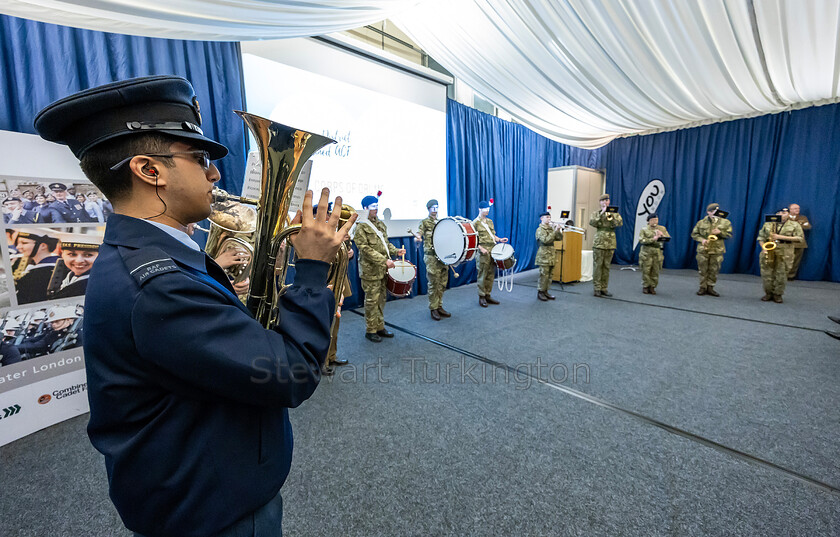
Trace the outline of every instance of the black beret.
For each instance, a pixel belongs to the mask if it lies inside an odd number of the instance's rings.
[[[19,198],[17,197],[11,197],[4,199],[3,202],[4,203],[8,201],[15,201],[19,202],[23,201]]]
[[[542,212],[539,216],[540,218],[544,216],[550,216],[550,214],[547,210],[546,212]]]
[[[204,136],[200,127],[201,121],[200,108],[191,84],[186,79],[175,76],[151,76],[120,81],[93,88],[68,96],[44,108],[36,117],[34,127],[41,137],[47,140],[68,145],[77,158],[81,158],[85,152],[96,145],[120,136],[157,132],[189,141],[194,145],[209,152],[211,160],[224,157],[228,152],[226,147]]]
[[[654,218],[658,218],[658,214],[656,213],[652,213],[647,216],[647,221],[649,221]]]

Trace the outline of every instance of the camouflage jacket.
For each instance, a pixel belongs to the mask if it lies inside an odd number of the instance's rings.
[[[387,229],[385,224],[381,219],[357,222],[353,239],[359,251],[359,268],[363,279],[380,279],[384,277],[387,269],[386,260],[395,255],[397,251],[396,247],[388,242]],[[380,231],[388,246],[387,251],[381,239],[377,235],[371,226],[375,226]]]
[[[496,245],[495,236],[496,236],[493,221],[489,218],[484,218],[483,221],[489,229],[491,234],[488,234],[487,230],[481,222],[482,220],[480,217],[475,219],[472,223],[473,226],[478,235],[478,244],[489,251]]]
[[[555,228],[549,224],[540,224],[536,231],[535,236],[539,246],[536,255],[535,264],[540,265],[555,265],[555,255],[554,242],[562,239],[562,231],[553,229]]]
[[[724,218],[707,216],[699,221],[695,225],[691,234],[691,238],[698,242],[697,251],[698,254],[721,254],[725,253],[724,240],[733,237],[733,232],[731,222]],[[712,234],[712,230],[716,228],[719,229],[718,240],[707,242],[706,246],[702,245],[702,241]]]
[[[593,244],[593,248],[604,249],[615,249],[617,245],[616,241],[616,237],[614,229],[623,225],[623,220],[619,213],[603,213],[599,211],[592,214],[589,221],[589,225],[596,228],[596,232]]]
[[[429,216],[422,220],[418,231],[423,240],[424,255],[429,256],[434,256],[435,252],[433,242],[433,231],[435,226],[438,221],[436,217]]]
[[[664,247],[664,243],[654,238],[656,230],[659,229],[664,237],[671,237],[665,227],[657,225],[653,227],[647,226],[640,230],[639,243],[642,244],[642,248],[652,248],[661,249]]]
[[[782,224],[765,222],[758,234],[758,240],[762,243],[772,241],[770,235],[775,232],[777,234],[792,237],[798,237],[804,240],[804,233],[800,224],[792,220],[789,220]],[[796,242],[786,241],[781,240],[777,242],[777,248],[781,250],[793,250],[795,246]],[[779,231],[774,231],[775,228]]]

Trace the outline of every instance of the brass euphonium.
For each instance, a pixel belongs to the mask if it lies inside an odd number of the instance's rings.
[[[258,219],[255,232],[250,289],[246,305],[260,323],[267,328],[274,328],[277,320],[277,301],[286,291],[285,277],[290,263],[291,248],[286,245],[288,237],[300,231],[300,225],[291,225],[288,214],[296,182],[304,164],[313,154],[326,145],[335,142],[327,137],[283,125],[261,117],[241,111],[236,111],[246,124],[256,140],[262,165],[260,197],[258,203]],[[342,247],[332,265],[342,265],[346,271],[347,259],[346,247]],[[340,291],[336,285],[332,292]]]
[[[234,249],[241,252],[243,263],[231,266],[225,270],[234,283],[239,283],[249,277],[253,255],[253,238],[257,222],[257,214],[254,208],[247,205],[258,205],[258,200],[233,196],[221,189],[214,187],[213,194],[214,200],[209,218],[210,224],[209,230],[196,225],[196,228],[209,233],[204,250],[214,259],[228,249]]]

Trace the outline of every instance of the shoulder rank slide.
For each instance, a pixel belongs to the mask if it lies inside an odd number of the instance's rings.
[[[159,248],[153,247],[148,247],[132,250],[120,248],[120,253],[131,275],[140,286],[144,285],[148,281],[154,277],[165,273],[179,270],[179,268],[169,255]]]

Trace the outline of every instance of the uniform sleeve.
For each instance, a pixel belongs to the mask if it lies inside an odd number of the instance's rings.
[[[767,242],[769,239],[769,235],[770,231],[768,225],[765,223],[761,228],[758,234],[757,240],[763,243],[763,242]]]
[[[718,236],[723,239],[727,239],[732,238],[734,234],[732,226],[730,221],[726,219],[722,219],[722,223],[718,227],[721,232]]]
[[[691,238],[697,242],[701,242],[707,238],[701,235],[701,228],[700,223],[701,225],[702,220],[696,223],[691,233]]]
[[[662,232],[662,234],[665,238],[666,237],[670,238],[670,235],[666,228],[663,226],[659,226],[659,228]]]
[[[610,227],[614,229],[623,225],[623,220],[620,214],[615,212],[613,217],[609,223]]]
[[[372,264],[385,264],[385,256],[376,250],[371,243],[372,240],[380,241],[372,230],[365,229],[366,224],[357,227],[356,232],[354,236],[354,240],[361,256],[368,262]]]
[[[382,234],[386,239],[387,246],[389,251],[390,257],[393,257],[397,255],[397,248],[388,240],[387,235]],[[384,263],[384,258],[383,261]]]
[[[172,376],[160,375],[160,383],[169,390],[198,398],[208,397],[266,407],[297,407],[312,394],[320,379],[320,363],[326,355],[330,341],[330,328],[335,305],[333,295],[325,286],[329,264],[311,260],[299,260],[293,285],[279,301],[279,326],[274,330],[268,330],[237,306],[225,300],[216,290],[178,271],[158,275],[142,286],[132,307],[131,324],[138,354]]]
[[[554,230],[548,229],[545,229],[542,225],[537,228],[536,233],[536,238],[539,243],[544,245],[548,245],[553,243],[554,239]]]
[[[598,228],[600,225],[600,220],[602,216],[601,212],[599,211],[595,212],[590,216],[589,225],[593,227]]]
[[[796,238],[799,240],[790,241],[793,243],[801,242],[804,241],[804,233],[801,226],[798,222],[793,222],[794,226],[793,227],[793,231],[791,237]]]
[[[647,245],[653,244],[656,242],[653,238],[653,233],[647,228],[641,228],[639,236],[639,243]]]

